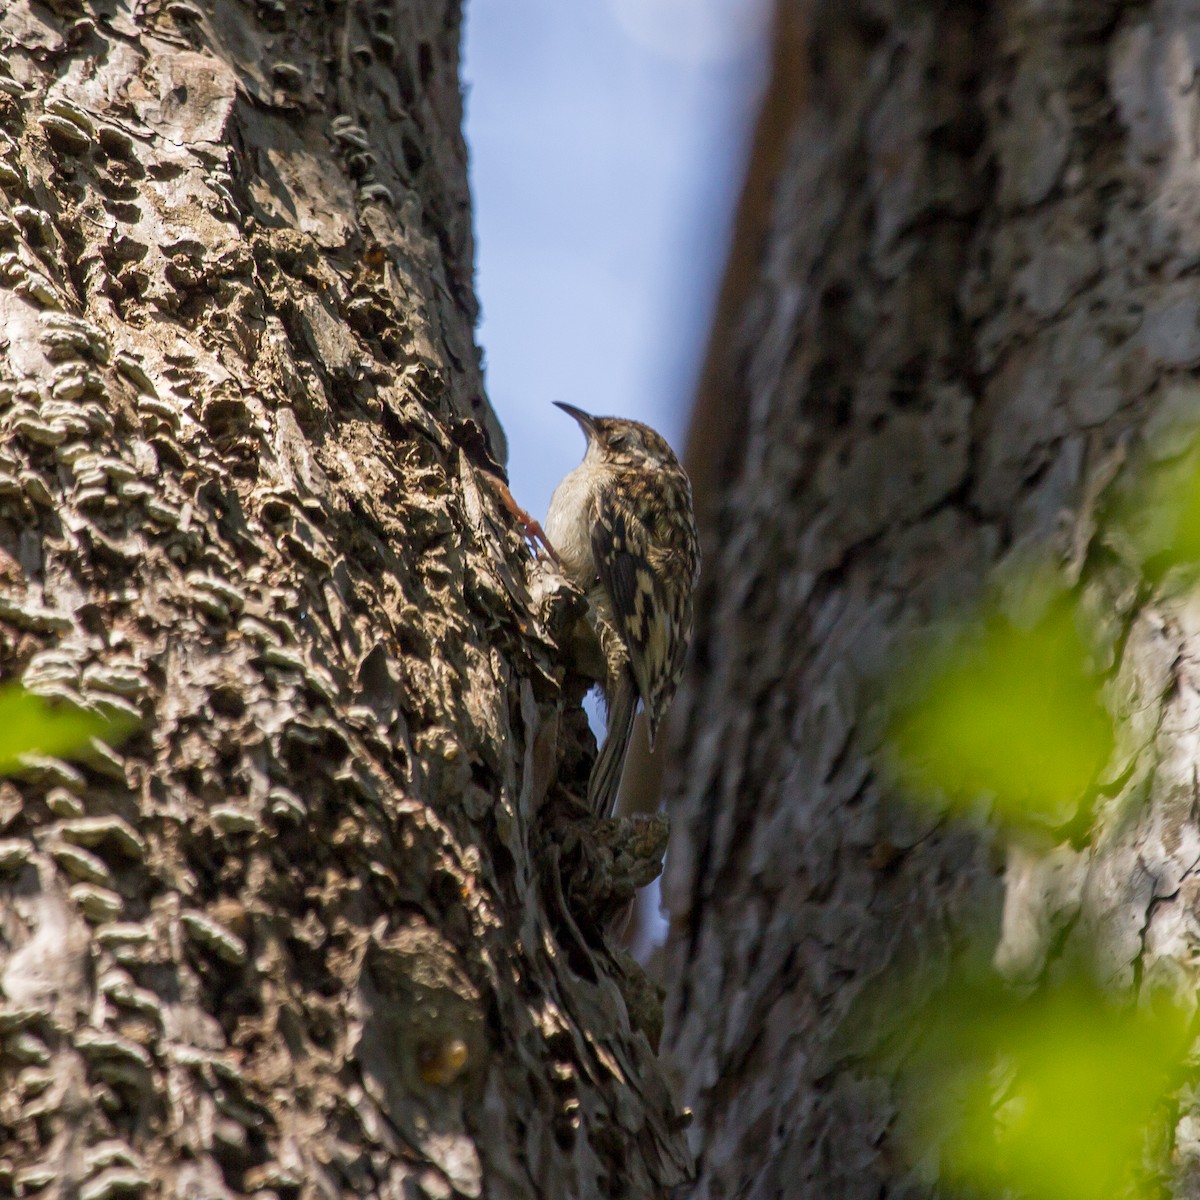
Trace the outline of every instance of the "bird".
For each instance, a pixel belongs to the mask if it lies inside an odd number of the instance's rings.
[[[543,528],[563,574],[589,598],[588,619],[603,655],[605,677],[601,682],[607,709],[606,735],[588,781],[588,806],[597,817],[607,817],[613,811],[639,698],[645,710],[651,747],[680,682],[692,629],[693,595],[699,575],[699,543],[688,476],[667,441],[648,425],[626,418],[593,416],[570,404],[554,402],[580,425],[587,442],[582,463],[564,477],[553,493]]]

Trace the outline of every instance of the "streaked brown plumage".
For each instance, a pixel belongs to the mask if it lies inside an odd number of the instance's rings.
[[[592,622],[606,662],[607,734],[589,781],[589,803],[596,815],[607,816],[613,808],[639,696],[647,714],[651,745],[680,680],[692,627],[692,596],[699,569],[699,553],[689,480],[670,447],[652,428],[638,422],[612,417],[593,417],[572,406],[558,404],[579,423],[589,441],[583,462],[563,479],[553,495],[545,523],[546,534],[569,578],[589,595]]]

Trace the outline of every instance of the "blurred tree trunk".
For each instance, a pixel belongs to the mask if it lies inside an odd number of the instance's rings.
[[[0,1193],[47,1196],[656,1196],[683,1176],[679,1124],[650,1052],[655,1012],[595,932],[652,867],[657,826],[581,825],[566,793],[586,784],[586,723],[555,639],[578,601],[544,583],[485,475],[501,437],[481,392],[459,83],[457,3],[174,0],[158,5],[13,0],[0,11],[0,430],[0,673],[42,693],[138,714],[142,732],[78,766],[42,759],[0,791]]]
[[[935,1185],[908,1169],[888,1134],[896,1114],[891,1086],[833,1040],[851,1007],[897,964],[944,964],[968,914],[989,912],[997,965],[1012,979],[1035,980],[1059,957],[1097,939],[1101,974],[1113,983],[1196,988],[1198,853],[1194,781],[1200,626],[1189,598],[1140,584],[1135,566],[1096,520],[1101,496],[1145,433],[1199,416],[1200,139],[1196,138],[1200,18],[1192,5],[1075,0],[913,4],[892,0],[782,0],[781,29],[794,40],[804,14],[808,99],[778,69],[770,97],[793,96],[785,133],[755,154],[748,197],[773,189],[769,216],[734,251],[759,265],[718,320],[690,458],[696,480],[709,483],[703,604],[667,790],[674,829],[664,889],[672,920],[664,972],[671,981],[666,1042],[696,1116],[697,1198],[923,1196]],[[994,838],[905,810],[876,778],[880,698],[892,650],[911,632],[977,598],[988,581],[1019,588],[1025,568],[1049,558],[1079,590],[1115,645],[1110,699],[1127,720],[1088,835],[1042,856],[1001,856]],[[1179,1127],[1178,1163],[1197,1161],[1193,1121]]]

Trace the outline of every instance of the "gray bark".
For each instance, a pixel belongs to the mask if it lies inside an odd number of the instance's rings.
[[[595,932],[652,869],[660,826],[582,822],[572,799],[585,787],[587,726],[557,636],[580,602],[542,577],[487,478],[501,435],[481,393],[459,84],[457,3],[174,0],[162,5],[12,1],[0,10],[0,673],[45,694],[135,714],[143,726],[127,743],[75,765],[46,759],[0,787],[0,1192],[35,1196],[655,1196],[682,1177],[685,1150],[650,1048],[656,1003]]]
[[[713,343],[728,347],[723,405],[741,419],[696,467],[718,481],[706,524],[706,585],[668,795],[674,830],[664,890],[671,913],[667,1045],[693,1109],[700,1171],[691,1197],[867,1197],[929,1195],[936,1185],[910,1170],[888,1134],[897,1113],[892,1085],[857,1057],[879,1028],[860,1027],[854,1053],[832,1039],[848,1012],[899,964],[945,964],[968,916],[988,912],[996,964],[1012,979],[1035,980],[1065,955],[1099,952],[1098,973],[1115,985],[1196,990],[1197,891],[1195,604],[1177,589],[1139,582],[1135,557],[1099,519],[1129,450],[1200,415],[1200,328],[1197,100],[1200,12],[1193,3],[1011,0],[996,4],[814,1],[808,8],[809,99],[792,113],[755,281],[721,322]],[[895,649],[911,634],[994,586],[1014,603],[1027,567],[1051,560],[1103,625],[1119,739],[1085,842],[1002,859],[991,829],[956,827],[898,804],[876,771],[881,693]],[[1178,1127],[1179,1195],[1200,1195],[1191,1120]]]

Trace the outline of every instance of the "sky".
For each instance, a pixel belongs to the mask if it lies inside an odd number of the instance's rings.
[[[597,415],[623,415],[648,422],[681,451],[742,174],[747,136],[761,86],[767,0],[468,0],[463,72],[467,90],[466,121],[476,232],[476,285],[484,316],[479,330],[488,394],[508,437],[510,484],[518,502],[540,520],[558,480],[579,462],[584,448],[582,432],[552,401],[564,400]],[[640,897],[645,916],[632,951],[643,959],[666,935],[656,885]],[[603,724],[594,697],[587,710],[598,735]]]
[[[536,517],[544,516],[554,486],[582,457],[583,434],[552,402],[560,399],[599,415],[627,415],[650,423],[681,449],[741,176],[746,134],[758,99],[766,0],[468,0],[464,53],[468,140],[476,227],[477,277],[488,393],[508,436],[510,475],[515,498]]]

